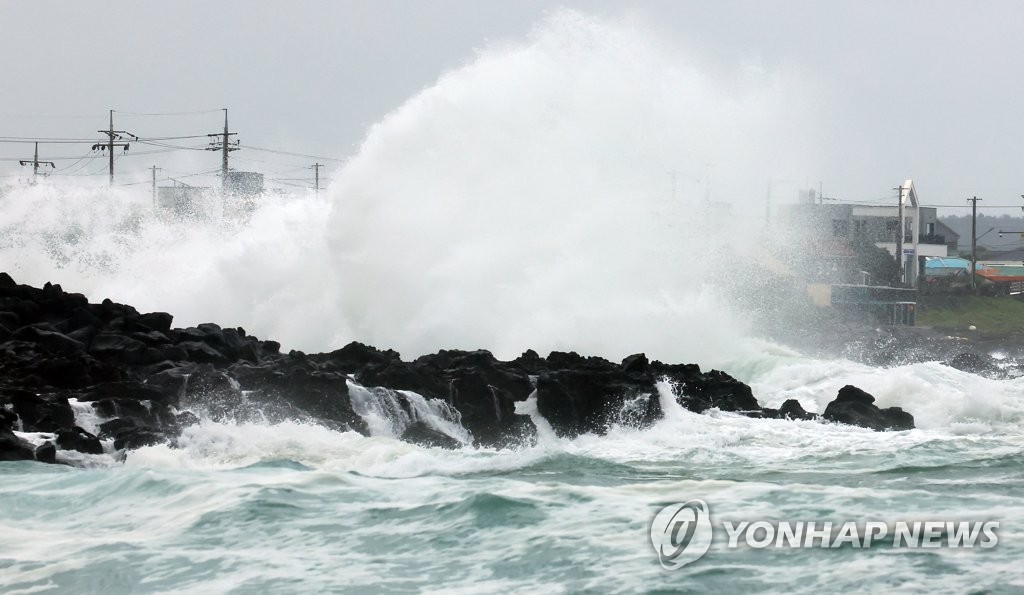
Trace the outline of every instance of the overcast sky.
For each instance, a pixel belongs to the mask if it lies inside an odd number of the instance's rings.
[[[231,122],[244,144],[318,156],[344,158],[355,153],[368,128],[447,71],[473,60],[476,50],[494,42],[522,40],[547,11],[563,7],[638,23],[686,50],[705,68],[727,71],[748,63],[800,77],[803,99],[815,113],[812,130],[801,137],[811,158],[796,185],[822,183],[825,195],[850,200],[877,200],[905,178],[913,178],[924,203],[961,205],[975,193],[989,205],[1019,205],[1023,191],[1021,143],[1024,136],[1024,54],[1019,24],[1024,21],[1024,4],[1018,2],[804,1],[626,2],[586,1],[380,1],[230,2],[188,1],[32,2],[0,1],[5,82],[0,88],[0,137],[91,137],[106,124],[107,109],[123,111],[115,126],[147,136],[216,132],[222,124],[218,112],[170,117],[131,116],[126,113],[178,112],[230,107]],[[301,179],[310,160],[242,150],[234,163]],[[31,156],[31,145],[0,144],[0,176],[19,173],[16,159]],[[173,165],[173,153],[124,158],[118,167],[139,172],[152,164]],[[44,147],[42,158],[82,155],[89,147]],[[190,167],[217,168],[217,155],[192,151]],[[74,171],[88,174],[102,166],[96,161]]]

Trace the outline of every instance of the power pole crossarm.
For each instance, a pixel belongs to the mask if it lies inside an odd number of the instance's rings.
[[[55,168],[55,164],[50,161],[39,161],[39,144],[37,141],[35,144],[34,156],[32,160],[19,160],[19,164],[23,166],[31,164],[33,167],[33,178],[35,178],[38,174],[39,165],[48,165],[52,168]]]
[[[123,134],[137,140],[137,136],[126,131],[114,129],[113,118],[114,110],[109,110],[109,130],[99,130],[100,133],[106,134],[108,138],[105,142],[96,143],[92,147],[93,151],[99,149],[108,151],[108,156],[109,182],[113,186],[114,176],[114,155],[113,151],[115,147],[122,147],[127,152],[129,148],[129,142],[121,141]]]
[[[228,178],[229,164],[229,152],[239,150],[239,140],[230,141],[230,137],[238,134],[229,132],[228,121],[228,110],[224,107],[224,129],[222,133],[213,133],[206,135],[210,138],[217,137],[217,140],[211,140],[210,145],[205,149],[212,151],[220,151],[222,154],[222,187],[226,186]]]

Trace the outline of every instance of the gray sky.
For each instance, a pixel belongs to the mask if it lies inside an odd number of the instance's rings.
[[[983,205],[1019,205],[1024,188],[1020,173],[1024,58],[1019,31],[1024,5],[1018,2],[806,1],[629,2],[584,1],[385,1],[225,2],[191,1],[30,2],[0,1],[0,49],[5,57],[4,83],[0,88],[0,136],[96,137],[109,109],[151,113],[230,108],[232,126],[246,145],[342,158],[355,152],[368,127],[447,71],[473,59],[475,49],[494,41],[522,39],[547,10],[565,6],[614,18],[630,18],[689,51],[706,68],[727,71],[744,62],[798,74],[814,114],[806,152],[812,155],[800,184],[822,182],[826,195],[851,200],[877,200],[905,178],[913,178],[924,203],[962,205],[972,193],[985,198]],[[219,113],[172,117],[119,116],[115,126],[148,136],[216,132],[221,125]],[[301,178],[311,160],[243,150],[234,164]],[[140,155],[119,161],[125,173],[152,165],[215,168],[220,164],[215,154],[193,151],[190,165],[174,165],[175,154]],[[0,144],[0,176],[20,173],[15,159],[31,156],[31,145]],[[81,155],[88,147],[44,147],[41,157]],[[101,168],[97,159],[76,171],[86,174]]]

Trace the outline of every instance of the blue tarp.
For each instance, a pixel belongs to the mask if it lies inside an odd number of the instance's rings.
[[[969,272],[971,264],[969,260],[960,258],[949,258],[936,257],[926,259],[925,264],[925,269],[962,269]]]

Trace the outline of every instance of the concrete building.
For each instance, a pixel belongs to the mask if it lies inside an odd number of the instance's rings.
[[[899,219],[899,206],[894,195],[891,205],[872,205],[833,203],[825,204],[804,203],[794,206],[788,214],[788,222],[795,238],[817,251],[817,257],[826,260],[836,255],[826,253],[829,245],[848,245],[859,240],[868,241],[896,256],[898,230],[902,229],[904,284],[916,288],[918,279],[923,270],[924,257],[947,257],[952,245],[954,256],[959,236],[938,220],[935,207],[921,207],[912,180],[906,180],[900,189],[903,206],[902,226]]]
[[[195,219],[208,217],[213,193],[212,188],[190,186],[182,184],[157,188],[157,207],[161,212],[178,217]]]
[[[264,174],[255,172],[233,171],[227,171],[223,186],[226,192],[235,194],[254,195],[263,193],[264,189]]]

